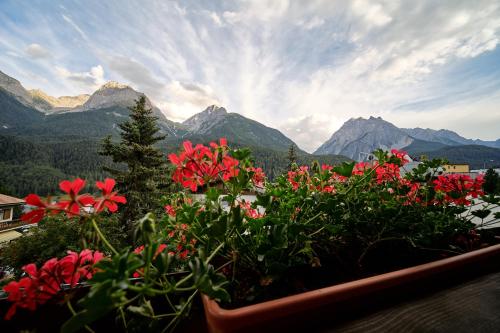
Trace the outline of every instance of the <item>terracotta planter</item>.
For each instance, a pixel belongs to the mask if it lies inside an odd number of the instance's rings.
[[[453,279],[488,267],[496,269],[500,266],[500,244],[452,257],[392,272],[303,293],[240,308],[229,310],[221,308],[216,302],[203,295],[203,301],[208,328],[211,333],[242,332],[271,332],[295,330],[306,322],[315,323],[319,315],[323,321],[325,317],[340,316],[348,308],[351,314],[366,302],[375,301],[380,303],[392,295],[400,295],[419,288],[427,289],[444,281],[449,285]]]

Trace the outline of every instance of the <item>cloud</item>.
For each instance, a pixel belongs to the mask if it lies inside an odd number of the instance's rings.
[[[192,83],[173,81],[166,88],[168,102],[164,102],[162,105],[169,109],[168,110],[167,114],[177,120],[184,120],[196,113],[201,111],[209,105],[221,105],[221,101],[215,95],[212,88],[210,86],[197,83]]]
[[[128,83],[147,94],[171,119],[181,121],[211,104],[217,104],[283,131],[302,148],[311,152],[351,117],[383,116],[394,123],[456,130],[461,134],[487,138],[500,136],[499,128],[495,128],[499,114],[497,94],[500,90],[500,3],[486,0],[466,1],[445,0],[441,1],[423,0],[418,2],[379,0],[330,1],[236,0],[209,3],[161,1],[145,1],[75,3],[62,9],[56,4],[27,4],[18,1],[14,6],[5,6],[0,1],[0,61],[10,73],[30,87],[42,87],[59,94],[70,94],[77,88],[91,90],[104,76],[84,70],[95,64],[103,64],[107,79]],[[43,61],[26,61],[26,54],[16,58],[33,40],[54,54]],[[50,79],[48,85],[23,73],[28,72]],[[24,15],[20,24],[11,11],[14,7],[16,12]]]
[[[221,19],[217,13],[215,12],[209,12],[209,16],[214,23],[218,26],[222,26],[223,24]]]
[[[59,76],[71,82],[75,83],[81,87],[86,88],[90,90],[94,90],[106,82],[104,78],[104,71],[102,65],[98,65],[91,68],[89,72],[71,72],[65,68],[61,67],[56,67],[56,71]]]
[[[352,2],[352,10],[354,14],[360,17],[367,23],[372,26],[379,27],[386,25],[392,21],[392,17],[387,13],[382,4],[367,0],[356,0]]]
[[[25,48],[25,52],[28,56],[29,57],[33,59],[37,59],[50,58],[51,56],[50,52],[39,44],[34,43],[29,45]]]
[[[88,38],[84,31],[69,17],[63,14],[62,13],[62,18],[74,28],[84,40],[88,40]]]
[[[300,26],[307,30],[315,29],[316,28],[321,26],[325,24],[325,20],[316,16],[315,16],[309,20],[306,21],[302,20],[299,21],[298,24]]]
[[[305,150],[311,152],[320,146],[324,142],[323,138],[332,136],[332,132],[329,127],[325,127],[325,123],[331,123],[333,119],[326,117],[320,117],[312,115],[294,118],[290,118],[278,128],[287,136],[293,138],[296,142],[300,142],[300,147]]]
[[[114,56],[109,59],[108,65],[110,69],[118,74],[123,78],[129,81],[135,87],[141,91],[148,93],[154,97],[158,96],[163,88],[163,84],[155,78],[149,69],[139,62],[127,57],[121,56]]]

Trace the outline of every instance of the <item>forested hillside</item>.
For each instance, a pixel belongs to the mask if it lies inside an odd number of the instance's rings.
[[[95,181],[109,176],[103,171],[102,166],[110,161],[98,154],[101,143],[100,139],[87,139],[76,136],[51,136],[47,133],[42,137],[28,136],[22,137],[0,136],[0,185],[10,191],[13,195],[24,196],[29,193],[34,192],[44,195],[56,192],[59,180],[80,177],[87,180],[90,188]],[[289,161],[287,152],[268,149],[260,147],[249,147],[252,151],[256,165],[263,168],[268,177],[272,179],[286,171]],[[316,156],[302,153],[297,153],[297,164],[311,164],[315,159],[322,163],[335,164],[347,160],[347,158],[331,155]],[[162,142],[158,147],[166,154],[178,151],[183,140],[170,138]],[[207,139],[198,136],[189,138],[196,143],[208,143]],[[244,146],[229,142],[231,147],[241,148]]]
[[[107,175],[101,170],[105,159],[96,153],[100,143],[96,140],[66,140],[62,138],[57,141],[38,142],[9,136],[0,136],[0,149],[2,153],[0,159],[0,184],[14,195],[23,196],[32,192],[47,194],[55,192],[60,180],[77,177],[87,179],[92,182]]]
[[[500,166],[500,149],[477,145],[466,145],[462,146],[449,146],[433,151],[421,153],[429,158],[445,158],[452,163],[465,163],[470,165],[471,169],[487,168]]]

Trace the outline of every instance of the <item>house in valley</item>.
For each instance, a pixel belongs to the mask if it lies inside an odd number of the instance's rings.
[[[6,195],[0,193],[0,233],[4,232],[8,230],[17,228],[25,224],[14,216],[15,209],[24,205],[25,201],[21,199]]]

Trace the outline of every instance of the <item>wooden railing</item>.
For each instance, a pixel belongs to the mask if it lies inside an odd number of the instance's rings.
[[[27,225],[30,223],[27,223],[21,220],[14,220],[10,221],[0,222],[0,231],[11,229],[23,226],[23,225]]]

